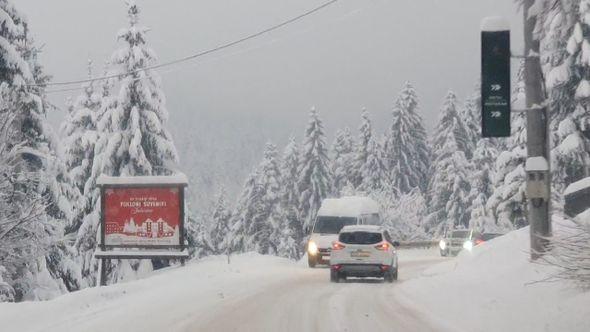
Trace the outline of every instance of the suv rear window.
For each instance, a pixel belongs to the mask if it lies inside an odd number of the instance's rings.
[[[360,245],[369,244],[375,244],[383,241],[382,234],[373,232],[364,232],[358,231],[360,232],[351,232],[341,233],[339,236],[339,241],[346,244],[362,244]]]

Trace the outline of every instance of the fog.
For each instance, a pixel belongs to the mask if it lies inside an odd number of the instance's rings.
[[[383,131],[389,124],[394,100],[406,79],[414,84],[420,97],[422,113],[429,129],[435,125],[441,102],[448,89],[453,89],[462,100],[471,93],[479,77],[480,51],[480,21],[484,16],[501,15],[511,20],[513,31],[513,50],[519,51],[521,43],[521,19],[513,0],[341,0],[312,16],[261,37],[204,57],[160,70],[170,115],[170,124],[178,145],[184,144],[187,132],[192,132],[194,138],[215,144],[219,135],[221,144],[244,143],[244,136],[254,136],[251,160],[257,160],[264,141],[270,139],[282,145],[291,134],[301,137],[310,107],[315,106],[323,117],[330,142],[334,129],[349,126],[356,130],[361,108],[366,107],[371,113],[377,129]],[[138,0],[142,9],[141,22],[152,29],[148,41],[163,62],[208,49],[263,29],[300,14],[324,2],[320,0]],[[85,78],[87,58],[94,59],[96,73],[101,74],[103,64],[117,46],[116,32],[127,24],[124,0],[18,0],[15,4],[29,19],[33,35],[43,47],[41,62],[57,82]],[[76,93],[51,93],[51,101],[62,110],[65,98]],[[56,126],[63,117],[63,111],[54,111],[48,116]]]

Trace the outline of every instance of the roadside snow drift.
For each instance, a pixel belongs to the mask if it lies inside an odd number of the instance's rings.
[[[244,254],[232,258],[231,266],[224,257],[212,257],[199,261],[195,261],[183,268],[174,268],[158,271],[152,276],[145,279],[98,288],[91,288],[61,296],[53,300],[42,302],[0,303],[0,331],[28,331],[77,331],[183,331],[207,313],[211,313],[210,308],[255,294],[265,288],[274,286],[297,273],[306,272],[300,266],[288,260],[275,257],[252,254]]]
[[[590,293],[584,292],[565,282],[539,282],[555,272],[554,268],[529,262],[529,228],[527,227],[490,241],[474,248],[472,252],[462,252],[457,259],[441,263],[424,271],[420,277],[402,284],[396,290],[400,300],[405,304],[429,316],[441,326],[451,331],[590,331]],[[557,233],[560,227],[554,222]]]

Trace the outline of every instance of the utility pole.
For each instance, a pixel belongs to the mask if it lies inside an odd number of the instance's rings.
[[[527,150],[528,154],[527,165],[529,160],[539,160],[541,156],[546,159],[547,170],[543,172],[544,178],[539,179],[527,171],[528,216],[530,227],[531,259],[535,260],[546,251],[548,242],[547,238],[551,235],[550,202],[551,198],[550,177],[550,156],[548,128],[549,118],[548,105],[546,98],[540,60],[540,42],[533,37],[536,21],[535,15],[528,17],[535,0],[525,0],[523,9],[525,70],[524,74],[527,112]],[[539,180],[543,181],[545,198],[531,198],[528,188],[531,183]]]

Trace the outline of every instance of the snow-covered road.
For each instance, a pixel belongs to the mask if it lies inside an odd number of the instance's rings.
[[[417,277],[424,269],[442,260],[430,252],[419,252],[418,258],[413,254],[406,258],[402,252],[400,267],[400,280],[394,284],[384,283],[379,280],[350,280],[346,283],[334,284],[328,282],[328,269],[308,269],[303,267],[279,284],[271,285],[254,294],[236,300],[217,308],[211,308],[210,314],[206,314],[187,327],[186,331],[405,331],[441,331],[440,326],[435,326],[417,313],[407,308],[397,301],[395,294],[396,287],[405,280]]]
[[[93,288],[65,295],[47,302],[0,303],[0,330],[25,332],[34,331],[88,331],[334,331],[441,331],[424,317],[402,305],[396,298],[396,289],[406,281],[416,277],[425,269],[442,260],[435,251],[409,250],[400,253],[400,280],[392,284],[375,281],[350,281],[346,283],[334,284],[329,282],[329,270],[325,268],[309,269],[303,261],[297,263],[281,258],[251,254],[244,254],[232,258],[231,264],[227,264],[225,257],[212,257],[199,261],[192,262],[185,267],[160,271],[144,279],[105,287]]]

